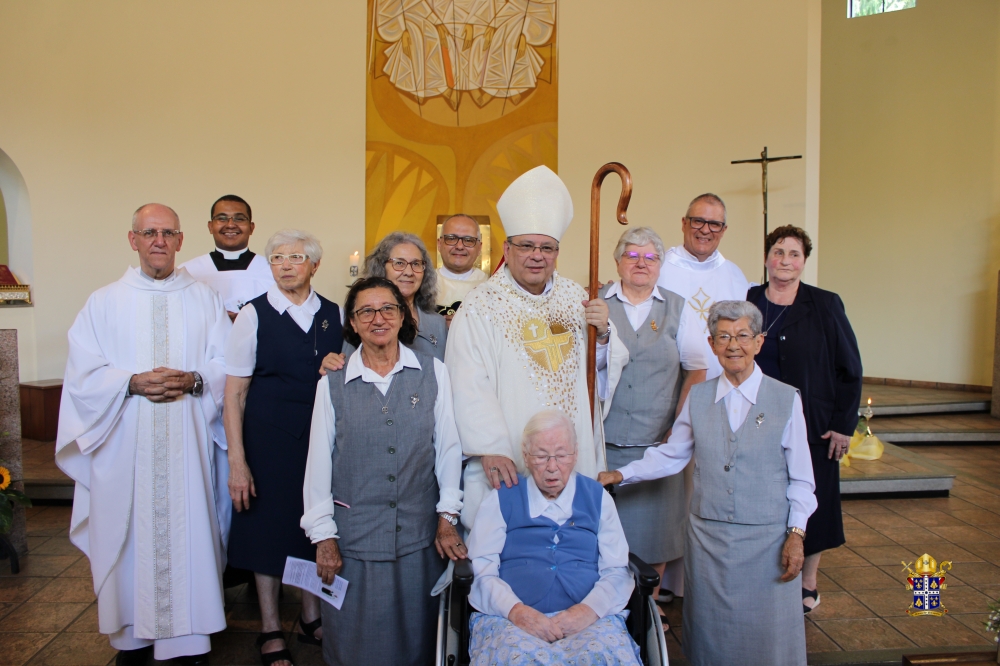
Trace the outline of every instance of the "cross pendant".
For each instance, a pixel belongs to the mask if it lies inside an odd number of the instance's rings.
[[[388,408],[387,406],[383,406],[381,409],[381,410],[383,414],[387,414],[388,412]]]
[[[724,469],[726,472],[730,471],[730,465],[726,464],[728,465],[725,465]]]

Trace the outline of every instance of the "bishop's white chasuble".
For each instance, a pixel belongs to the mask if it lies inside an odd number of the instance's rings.
[[[231,504],[226,487],[228,472],[221,409],[225,376],[223,354],[225,339],[231,326],[220,296],[179,268],[169,279],[153,281],[131,267],[122,279],[93,293],[68,333],[70,350],[62,396],[55,462],[76,482],[70,540],[90,558],[101,633],[112,634],[130,625],[136,638],[154,640],[217,632],[226,627],[221,580]],[[131,375],[162,367],[198,372],[205,382],[202,396],[185,395],[170,403],[157,403],[126,393]]]
[[[587,330],[581,301],[588,299],[585,290],[576,283],[555,273],[552,288],[541,295],[532,295],[517,286],[506,267],[467,295],[450,328],[445,360],[452,380],[456,420],[465,456],[502,455],[513,460],[521,473],[528,473],[522,456],[521,437],[527,421],[537,412],[554,408],[565,412],[575,422],[579,449],[576,471],[592,478],[605,469],[604,445],[601,410],[592,421],[586,379]],[[465,504],[462,521],[470,527],[480,503],[490,487],[478,459],[468,463],[465,475]],[[628,351],[618,338],[613,326],[607,352],[607,386],[612,391],[628,358]]]

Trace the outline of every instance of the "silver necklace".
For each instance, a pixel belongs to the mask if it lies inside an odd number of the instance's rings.
[[[781,318],[784,312],[791,305],[785,305],[764,332],[764,336],[767,337],[771,329]],[[765,313],[764,317],[766,322],[768,318],[770,301],[767,295],[767,291],[765,289]]]
[[[383,403],[380,397],[381,393],[373,383],[372,386],[381,407],[381,411],[384,415],[389,413],[388,403],[391,392],[394,387],[395,374],[390,380],[390,385],[385,395],[386,401]]]

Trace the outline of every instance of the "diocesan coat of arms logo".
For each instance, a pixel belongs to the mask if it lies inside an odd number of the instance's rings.
[[[912,601],[906,612],[912,616],[942,616],[949,611],[942,605],[941,593],[947,586],[945,573],[952,569],[952,561],[941,562],[939,567],[937,560],[925,553],[916,562],[916,569],[911,568],[912,563],[902,562],[907,573],[907,589],[912,591]]]

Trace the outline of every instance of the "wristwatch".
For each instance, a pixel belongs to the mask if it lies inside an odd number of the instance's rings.
[[[194,397],[199,397],[203,394],[204,386],[203,378],[201,376],[198,372],[193,372],[194,384],[191,390],[191,395]]]
[[[799,535],[804,541],[806,537],[806,532],[802,529],[797,527],[789,527],[786,531],[786,535],[795,534]]]
[[[442,512],[438,514],[438,515],[449,523],[453,526],[457,526],[459,520],[457,516],[446,512]]]
[[[609,338],[611,333],[610,322],[609,320],[607,323],[607,328],[605,333],[597,336],[597,340],[605,340]]]

